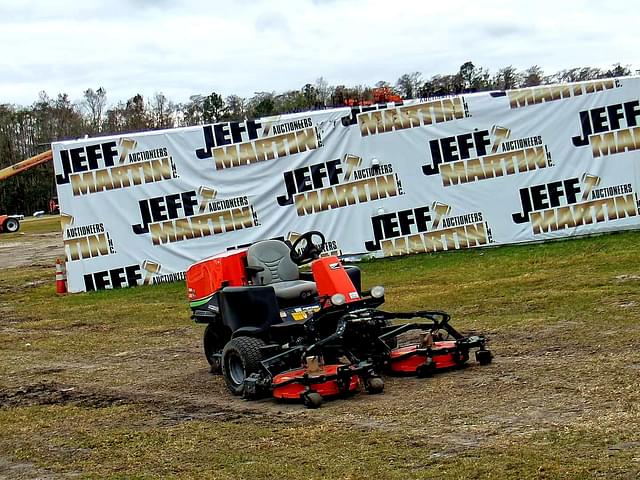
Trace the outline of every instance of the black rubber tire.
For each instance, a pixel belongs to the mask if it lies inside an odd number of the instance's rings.
[[[468,361],[469,359],[469,352],[467,351],[460,351],[456,360],[458,367],[464,367]]]
[[[204,331],[203,342],[204,351],[207,361],[211,368],[211,373],[216,374],[222,373],[222,365],[221,356],[213,356],[216,354],[220,354],[224,347],[225,341],[220,334],[219,329],[219,325],[213,323],[209,323]]]
[[[416,370],[416,373],[419,378],[428,378],[432,377],[436,370],[436,363],[430,358],[428,358],[427,361]]]
[[[3,223],[3,231],[7,233],[14,233],[18,231],[20,227],[20,223],[18,219],[9,217],[11,218],[6,218],[4,222]]]
[[[378,394],[383,392],[384,388],[384,382],[382,378],[378,377],[371,377],[366,380],[365,388],[368,394]]]
[[[479,350],[475,352],[476,359],[481,366],[487,365],[491,363],[493,357],[492,353],[488,350]]]
[[[311,392],[303,396],[305,406],[310,409],[314,409],[318,408],[322,405],[323,401],[323,397],[316,392]]]
[[[232,394],[239,396],[243,394],[244,388],[244,379],[254,373],[259,373],[261,369],[262,354],[261,349],[265,344],[263,340],[251,337],[241,336],[230,340],[224,347],[222,355],[222,371],[225,382]]]

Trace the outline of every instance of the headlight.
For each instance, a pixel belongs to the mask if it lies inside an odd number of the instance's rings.
[[[333,295],[330,298],[331,303],[335,306],[340,306],[345,304],[346,302],[346,296],[340,293],[337,293]]]
[[[371,290],[371,296],[375,298],[380,298],[384,296],[384,287],[382,286],[374,286]]]

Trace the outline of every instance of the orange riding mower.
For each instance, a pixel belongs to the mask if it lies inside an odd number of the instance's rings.
[[[213,372],[222,374],[231,393],[252,399],[270,396],[283,401],[302,401],[310,408],[318,407],[324,398],[347,396],[363,389],[370,393],[381,393],[384,388],[383,373],[424,376],[465,365],[474,349],[477,362],[483,365],[491,362],[492,356],[482,336],[463,336],[449,324],[449,314],[437,311],[390,313],[378,309],[384,302],[384,288],[379,285],[367,291],[361,290],[361,271],[355,266],[344,266],[337,256],[320,256],[325,240],[320,232],[312,231],[301,235],[292,245],[280,239],[260,241],[246,248],[234,249],[197,262],[187,270],[186,276],[193,321],[207,324],[204,334],[204,352]],[[311,271],[301,271],[298,267],[311,262]]]

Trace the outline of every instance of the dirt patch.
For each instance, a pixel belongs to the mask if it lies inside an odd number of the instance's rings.
[[[17,462],[9,459],[0,454],[0,480],[32,479],[45,480],[52,480],[58,478],[64,478],[59,475],[55,475],[51,472],[37,467],[32,463],[28,462]],[[69,474],[66,478],[72,478]]]
[[[0,390],[0,408],[23,407],[37,405],[47,405],[68,404],[78,406],[94,408],[102,408],[127,403],[124,399],[107,395],[85,392],[79,390],[74,387],[60,385],[53,383],[41,383],[11,390]]]
[[[614,277],[616,282],[619,283],[629,282],[636,281],[640,281],[640,275],[634,274],[621,274],[623,275],[618,275]]]
[[[0,268],[12,268],[30,266],[50,266],[53,268],[55,258],[59,256],[64,256],[64,248],[60,232],[52,232],[54,233],[30,234],[26,234],[22,235],[19,241],[12,240],[0,242]]]

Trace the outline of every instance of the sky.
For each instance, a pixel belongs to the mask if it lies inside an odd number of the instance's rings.
[[[160,91],[174,102],[187,101],[190,95],[216,93],[249,97],[260,91],[282,91],[298,89],[322,76],[331,85],[373,85],[381,79],[393,83],[404,73],[419,71],[426,79],[436,74],[456,73],[466,60],[493,72],[509,64],[521,70],[537,64],[548,74],[570,67],[591,66],[606,68],[618,62],[640,68],[637,27],[640,17],[636,1],[570,0],[503,1],[355,0],[236,0],[232,2],[191,0],[0,0],[0,102],[29,106],[43,89],[52,97],[62,92],[78,102],[87,88],[105,87],[109,105],[141,93],[147,98]]]

